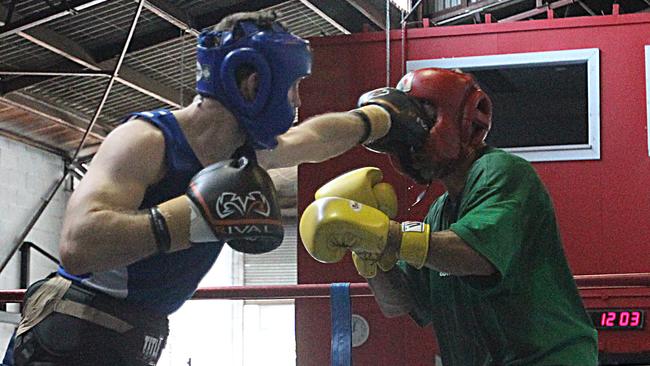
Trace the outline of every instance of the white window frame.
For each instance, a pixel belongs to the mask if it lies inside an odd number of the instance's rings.
[[[647,124],[648,146],[648,153],[650,157],[650,45],[645,45],[645,67],[646,89],[646,110]]]
[[[538,146],[509,148],[504,149],[533,162],[555,161],[590,160],[600,160],[600,95],[599,62],[599,49],[595,48],[570,50],[478,56],[407,61],[406,70],[411,71],[428,67],[453,68],[474,68],[472,69],[518,66],[528,65],[535,66],[548,66],[556,64],[587,63],[587,68],[588,135],[588,144]],[[646,46],[646,68],[650,67],[648,59],[648,46]],[[650,153],[650,117],[648,121],[649,129],[649,155]],[[650,109],[650,98],[647,103]]]

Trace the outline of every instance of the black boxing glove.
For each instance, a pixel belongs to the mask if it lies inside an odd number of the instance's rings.
[[[397,151],[413,151],[419,149],[423,144],[426,139],[433,124],[433,120],[428,118],[420,104],[415,100],[402,91],[395,88],[385,87],[370,91],[364,94],[359,98],[358,103],[359,108],[353,111],[364,115],[364,107],[372,105],[378,105],[385,109],[390,114],[391,120],[390,128],[386,134],[382,137],[373,141],[364,142],[364,146],[371,150],[383,153],[393,153]],[[368,117],[361,116],[367,121]]]
[[[191,243],[211,242],[218,240],[223,240],[236,251],[253,254],[264,253],[274,250],[282,243],[284,233],[281,218],[281,214],[274,185],[268,173],[256,163],[254,156],[242,156],[237,158],[220,162],[206,167],[193,177],[186,193],[191,202],[191,220],[190,239]]]

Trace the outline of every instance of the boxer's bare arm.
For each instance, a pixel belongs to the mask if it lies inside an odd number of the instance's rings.
[[[109,134],[94,157],[87,173],[69,199],[61,235],[60,252],[62,262],[66,270],[74,274],[79,274],[110,269],[125,265],[155,253],[156,243],[150,225],[148,214],[138,210],[148,186],[158,181],[163,174],[164,140],[162,133],[158,129],[146,122],[135,120],[122,125]]]
[[[278,145],[275,149],[258,151],[258,159],[261,166],[268,169],[288,167],[307,162],[320,162],[339,155],[358,145],[366,133],[366,126],[363,121],[358,115],[347,112],[333,112],[312,117],[298,125],[291,128],[284,134],[277,137]],[[379,133],[380,137],[386,133],[388,126],[385,131]]]

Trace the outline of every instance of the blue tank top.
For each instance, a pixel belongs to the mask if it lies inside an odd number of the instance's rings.
[[[158,314],[168,315],[177,310],[193,294],[201,280],[216,260],[224,243],[194,245],[189,249],[168,254],[161,254],[140,260],[125,267],[103,272],[91,273],[80,276],[75,276],[68,273],[61,266],[58,270],[61,275],[83,285],[125,300],[130,303],[145,308]],[[140,207],[142,209],[151,207],[185,193],[190,180],[202,167],[185,138],[176,119],[170,111],[162,109],[150,112],[133,113],[128,119],[136,118],[148,121],[162,131],[165,141],[165,158],[166,174],[161,180],[147,189]]]

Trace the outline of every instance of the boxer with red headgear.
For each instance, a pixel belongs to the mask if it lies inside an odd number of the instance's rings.
[[[401,79],[396,88],[421,104],[420,117],[424,122],[403,127],[401,138],[390,135],[365,146],[371,150],[391,154],[392,163],[398,170],[411,177],[419,183],[425,184],[436,178],[440,179],[449,174],[453,163],[467,153],[462,145],[481,146],[490,129],[492,117],[492,102],[471,75],[445,69],[428,68],[410,72]],[[382,88],[364,94],[359,101],[359,105],[382,104],[374,98],[391,88]],[[400,129],[394,128],[392,132],[395,136]]]
[[[421,107],[410,110],[418,115],[394,124],[387,136],[365,145],[370,149],[389,154],[398,169],[421,184],[440,179],[447,191],[435,200],[423,222],[415,221],[395,222],[387,211],[376,209],[371,198],[387,198],[384,194],[373,193],[382,176],[380,171],[369,169],[374,174],[361,174],[357,171],[336,178],[321,189],[332,196],[320,196],[305,209],[300,222],[300,234],[306,249],[316,259],[325,263],[339,260],[350,250],[356,270],[368,280],[382,312],[389,317],[409,314],[420,326],[433,323],[444,366],[512,365],[540,366],[544,365],[593,366],[597,364],[597,334],[584,308],[563,251],[550,196],[533,168],[527,161],[499,149],[487,146],[484,141],[492,122],[492,102],[470,74],[435,68],[412,71],[402,79],[396,89],[382,88],[361,96],[360,105],[382,105],[389,111],[393,101],[407,97]]]
[[[481,146],[491,127],[492,117],[492,102],[471,75],[444,69],[430,68],[413,71],[403,77],[396,87],[408,95],[423,102],[425,110],[435,119],[433,126],[421,149],[417,150],[412,162],[418,166],[418,170],[426,171],[428,167],[433,176],[416,177],[420,180],[429,181],[433,178],[442,178],[450,173],[453,163],[462,158],[467,152],[464,145],[475,147]],[[410,172],[414,167],[407,167]]]

